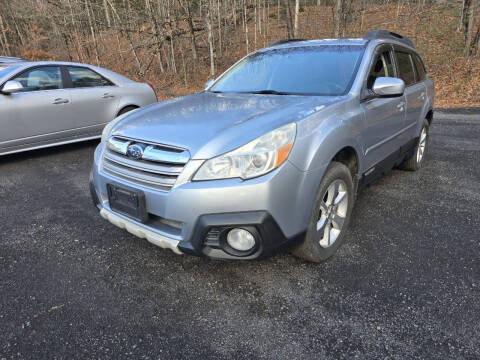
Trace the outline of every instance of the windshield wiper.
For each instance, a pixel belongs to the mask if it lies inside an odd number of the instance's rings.
[[[252,91],[248,93],[257,94],[265,94],[282,95],[289,95],[293,94],[288,92],[284,92],[273,90],[259,90],[255,91]]]

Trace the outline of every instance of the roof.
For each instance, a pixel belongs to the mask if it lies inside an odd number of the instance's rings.
[[[401,43],[410,47],[414,48],[414,45],[412,41],[408,38],[396,33],[386,30],[373,30],[369,31],[365,34],[364,39],[372,40],[375,39],[382,39],[393,40]]]
[[[14,66],[21,71],[24,69],[34,66],[51,65],[77,66],[82,67],[87,67],[97,72],[106,77],[110,80],[117,84],[126,84],[135,82],[127,77],[107,69],[95,66],[90,64],[70,62],[60,61],[25,61],[21,61],[11,62],[3,64],[0,61],[0,64],[5,65],[4,67],[12,67]]]
[[[396,33],[385,30],[372,30],[367,32],[363,38],[349,38],[327,39],[310,40],[300,39],[283,39],[275,41],[262,50],[269,50],[277,48],[282,48],[314,46],[329,45],[365,45],[373,40],[386,41],[403,45],[414,48],[413,42],[408,38]]]
[[[268,46],[261,50],[270,50],[276,48],[282,48],[305,47],[311,46],[332,45],[356,45],[363,46],[369,41],[364,39],[358,38],[353,38],[349,39],[345,38],[341,38],[337,39],[327,39],[305,40],[300,39],[280,40],[276,41]]]

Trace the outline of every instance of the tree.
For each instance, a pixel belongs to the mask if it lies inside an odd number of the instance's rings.
[[[298,28],[298,20],[299,14],[300,2],[299,0],[295,0],[295,10],[294,27],[294,38],[298,38],[299,37]]]
[[[463,7],[463,22],[462,26],[464,34],[464,55],[468,56],[473,53],[472,48],[473,36],[473,32],[475,24],[475,14],[478,6],[478,0],[464,0]]]
[[[213,77],[215,76],[215,69],[214,48],[213,32],[212,27],[212,5],[211,1],[213,0],[208,0],[207,9],[207,13],[205,19],[207,25],[208,35],[209,52],[210,56],[210,76]]]

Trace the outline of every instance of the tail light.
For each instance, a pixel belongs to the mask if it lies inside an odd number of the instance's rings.
[[[158,102],[158,96],[157,98],[156,92],[154,87],[151,83],[147,83],[150,87],[154,93],[156,99]]]

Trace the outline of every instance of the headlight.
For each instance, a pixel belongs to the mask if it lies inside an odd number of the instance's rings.
[[[139,109],[140,108],[137,108],[130,111],[119,116],[118,116],[106,125],[103,130],[101,140],[102,144],[106,139],[106,138],[116,124],[127,116],[130,115]]]
[[[259,176],[267,173],[281,165],[287,158],[294,143],[296,132],[296,123],[290,123],[266,134],[235,150],[207,161],[199,169],[192,180],[208,180],[232,178],[238,178],[247,179]]]

